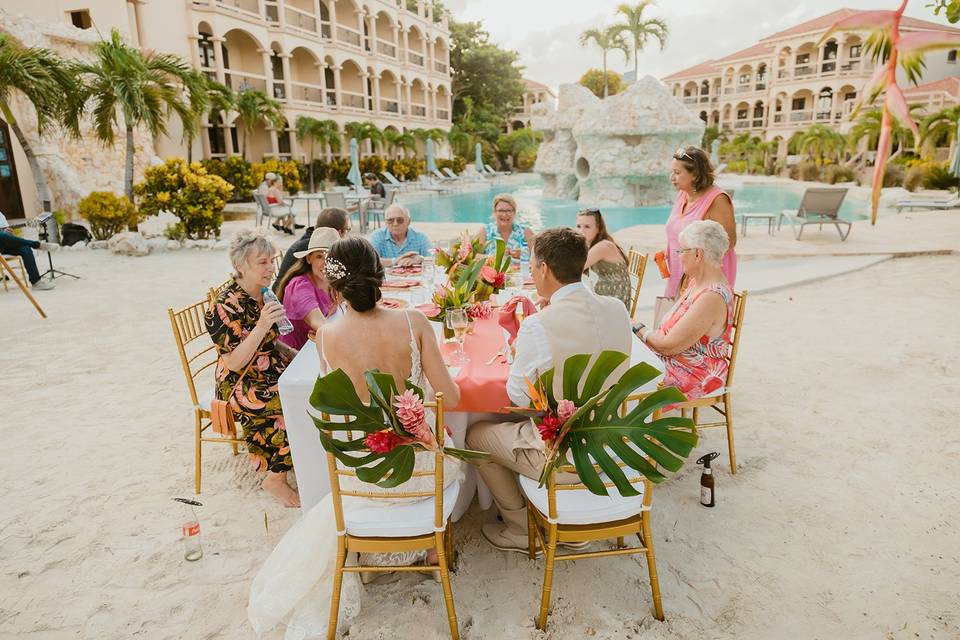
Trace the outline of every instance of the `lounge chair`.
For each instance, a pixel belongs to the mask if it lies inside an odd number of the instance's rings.
[[[460,180],[465,181],[476,182],[476,176],[466,174],[465,172],[458,175],[451,170],[448,166],[442,169],[444,174],[451,178]],[[482,178],[485,177],[481,174],[477,174]]]
[[[496,171],[488,164],[484,164],[485,169],[492,175],[499,176],[511,175],[511,172],[507,171]]]
[[[451,178],[445,175],[435,168],[430,174],[433,177],[439,180],[441,184],[452,184],[459,183],[460,179],[455,176]]]
[[[932,199],[910,198],[899,201],[896,204],[897,212],[899,213],[906,209],[912,210],[917,209],[938,210],[951,209],[960,209],[960,195],[949,199]]]
[[[848,221],[839,218],[838,212],[848,190],[847,188],[808,188],[805,192],[799,207],[797,211],[783,210],[778,217],[777,230],[785,219],[790,223],[799,241],[805,226],[815,224],[822,228],[824,224],[834,224],[842,241],[846,240],[852,228],[852,224]],[[846,233],[842,230],[841,225],[846,225]]]
[[[384,170],[381,175],[385,178],[389,186],[393,187],[402,191],[409,190],[415,186],[412,183],[399,181],[391,172]]]
[[[425,191],[433,191],[442,194],[452,193],[452,189],[448,186],[443,186],[435,183],[426,175],[420,175],[418,183],[418,189]]]

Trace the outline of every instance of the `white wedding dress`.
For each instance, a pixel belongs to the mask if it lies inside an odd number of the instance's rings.
[[[285,640],[301,640],[326,636],[332,593],[337,537],[332,495],[328,494],[291,527],[271,553],[253,580],[248,601],[248,620],[259,637],[286,621]],[[361,583],[356,572],[345,572],[342,584],[339,621],[342,625],[360,612]],[[340,482],[343,489],[383,493],[433,490],[433,477],[413,477],[397,489],[384,489],[349,476],[341,476]],[[410,332],[411,370],[409,381],[423,389],[429,399],[434,394],[422,372],[420,349],[407,314]],[[373,554],[362,558],[363,564],[384,565],[409,565],[423,558],[425,551],[384,554]],[[463,480],[464,475],[461,461],[444,457],[444,488]],[[416,500],[393,499],[380,501],[369,498],[342,497],[344,510],[349,511],[351,505],[369,505],[371,501],[393,505]],[[433,470],[434,453],[423,451],[416,454],[415,470]],[[326,373],[332,370],[324,355],[321,332],[320,350]],[[428,424],[435,424],[435,414],[427,409],[425,417]],[[353,554],[348,554],[347,565],[353,564]]]

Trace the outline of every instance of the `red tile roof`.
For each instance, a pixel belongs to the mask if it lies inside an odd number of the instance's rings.
[[[528,90],[533,91],[547,91],[550,95],[555,97],[554,93],[551,88],[543,84],[529,79],[523,78],[522,80]]]
[[[711,59],[707,61],[674,73],[663,78],[664,81],[669,80],[681,79],[688,77],[695,77],[719,72],[719,70]]]
[[[960,78],[956,77],[950,77],[941,80],[903,89],[905,95],[914,95],[939,91],[943,91],[949,95],[960,98]]]
[[[773,53],[774,47],[772,44],[760,43],[714,61],[717,64],[747,59],[764,56]]]
[[[842,8],[830,13],[799,24],[795,26],[763,38],[762,41],[768,41],[827,29],[831,25],[838,20],[864,12],[847,8]],[[920,19],[904,16],[901,20],[901,26],[910,29],[947,31],[960,33],[960,29]]]

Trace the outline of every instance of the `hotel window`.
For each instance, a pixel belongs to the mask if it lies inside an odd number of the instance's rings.
[[[799,98],[793,98],[792,103],[791,110],[796,111],[801,111],[805,109],[805,100],[804,96]]]
[[[804,65],[809,63],[810,58],[810,54],[801,54],[797,55],[796,60],[796,65]]]
[[[861,54],[861,44],[851,46],[850,51],[849,58],[859,58]]]
[[[92,22],[89,10],[83,9],[85,10],[80,10],[70,11],[69,14],[70,20],[73,26],[80,29],[88,29],[92,27]]]
[[[751,78],[750,74],[741,74],[739,77],[739,84],[743,85],[744,84],[749,84],[751,79]]]
[[[947,62],[951,64],[956,64],[957,60],[958,50],[954,49],[947,52]]]
[[[200,66],[204,68],[216,68],[214,50],[214,45],[209,34],[201,33],[198,42]]]
[[[743,120],[747,119],[747,115],[748,111],[747,109],[738,109],[737,112],[737,120]]]

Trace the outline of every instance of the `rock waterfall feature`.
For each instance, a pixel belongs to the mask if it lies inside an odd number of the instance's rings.
[[[603,100],[579,84],[560,85],[557,111],[548,111],[542,107],[534,108],[532,127],[544,134],[534,169],[544,180],[544,197],[575,199],[588,206],[635,207],[672,202],[674,191],[669,181],[670,163],[675,149],[687,145],[700,145],[705,124],[674,98],[663,84],[652,76],[645,76],[623,92]]]

